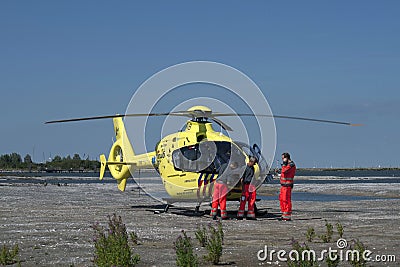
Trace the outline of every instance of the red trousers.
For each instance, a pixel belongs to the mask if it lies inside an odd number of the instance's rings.
[[[240,205],[237,216],[239,217],[243,217],[244,215],[245,208],[246,204],[247,201],[248,203],[248,208],[247,217],[250,217],[255,218],[254,206],[256,199],[256,188],[254,185],[250,184],[244,184],[243,187],[242,194],[240,202]]]
[[[292,188],[290,187],[281,186],[280,194],[279,197],[280,203],[280,207],[282,214],[282,219],[290,219],[291,217],[292,211],[292,207],[291,196]]]
[[[228,190],[228,188],[226,184],[215,182],[214,184],[214,188],[212,205],[211,216],[217,216],[218,206],[220,206],[221,212],[221,218],[227,218],[226,202]]]

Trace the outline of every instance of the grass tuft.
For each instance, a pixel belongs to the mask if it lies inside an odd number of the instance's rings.
[[[94,239],[95,250],[94,263],[98,266],[106,267],[111,266],[135,266],[140,260],[140,255],[132,253],[132,249],[129,245],[128,235],[125,224],[122,221],[121,217],[114,214],[112,216],[108,216],[108,227],[101,226],[97,223],[92,226],[95,232]],[[137,235],[131,233],[129,237],[136,237],[135,241],[132,240],[133,243],[137,242]]]
[[[187,236],[186,232],[182,229],[182,235],[179,236],[176,240],[174,244],[176,253],[176,262],[177,266],[184,267],[194,267],[198,266],[198,257],[194,254],[193,250],[193,246],[191,240],[191,238]]]

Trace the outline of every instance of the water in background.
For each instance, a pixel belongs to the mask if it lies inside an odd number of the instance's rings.
[[[378,183],[382,184],[387,183],[400,183],[400,170],[395,169],[385,170],[311,170],[303,170],[301,169],[296,172],[296,184],[337,184],[360,183]],[[108,183],[112,182],[115,183],[109,172],[106,172],[102,181],[98,181],[99,173],[94,172],[72,173],[46,173],[10,172],[0,173],[0,183],[41,183],[42,181],[62,183]],[[153,170],[143,170],[139,172],[135,171],[134,176],[136,178],[158,177],[158,174]],[[276,178],[270,183],[275,184],[279,183],[278,177],[274,177]]]
[[[296,184],[317,184],[322,185],[327,184],[331,185],[338,184],[380,184],[382,185],[387,183],[400,185],[400,170],[299,170],[296,174]],[[50,184],[54,185],[83,184],[116,184],[116,181],[107,172],[102,182],[98,178],[98,173],[90,173],[0,173],[0,186],[16,184]],[[344,195],[324,194],[308,192],[299,192],[293,191],[293,201],[348,201],[371,200],[382,198],[371,196],[354,196]],[[155,185],[157,183],[156,178],[150,179],[159,175],[154,171],[150,170],[148,171],[135,172],[134,176],[137,181],[143,179],[150,183],[154,180]],[[276,200],[277,196],[259,196],[264,200]],[[279,178],[277,176],[270,184],[275,185],[279,185]]]
[[[346,177],[400,177],[400,169],[298,169],[295,175],[302,176],[325,176]]]

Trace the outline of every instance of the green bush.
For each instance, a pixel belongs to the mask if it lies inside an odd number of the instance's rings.
[[[333,225],[329,223],[325,220],[326,232],[326,234],[323,234],[319,236],[324,243],[330,243],[332,241],[333,231]]]
[[[303,250],[304,251],[309,251],[310,249],[308,245],[304,243],[302,246],[297,240],[292,239],[292,248],[293,250],[298,252],[299,258],[294,260],[290,260],[290,258],[287,263],[289,267],[314,267],[318,266],[317,262],[311,257],[306,259],[302,257]]]
[[[196,231],[195,234],[196,239],[197,239],[202,247],[205,247],[207,243],[208,239],[207,238],[207,228],[204,226],[199,226]]]
[[[308,227],[306,235],[306,238],[308,242],[312,242],[315,237],[316,236],[315,231],[313,227]]]
[[[336,225],[336,226],[338,233],[339,237],[342,238],[344,234],[344,228],[343,226],[339,221]]]
[[[5,245],[3,245],[0,252],[0,265],[11,265],[17,263],[19,263],[18,255],[19,253],[19,249],[18,245],[13,246],[15,247],[10,248]]]
[[[353,250],[358,252],[358,257],[354,257],[352,260],[350,257],[349,261],[352,266],[357,267],[362,267],[367,266],[367,261],[363,258],[363,254],[367,248],[361,241],[357,240],[353,240],[353,242],[350,246],[350,250]]]
[[[223,231],[222,224],[219,220],[217,223],[217,227],[216,228],[210,224],[209,225],[209,234],[207,238],[206,248],[209,254],[205,256],[205,259],[213,263],[214,264],[218,264],[222,255],[224,235]]]
[[[326,259],[326,263],[328,267],[335,267],[339,266],[340,260],[340,258],[337,252],[332,254],[337,258],[335,260],[331,259],[332,258],[328,255]]]
[[[182,235],[179,236],[174,244],[177,258],[176,257],[176,262],[177,266],[186,267],[193,267],[198,266],[198,258],[193,252],[193,246],[191,240],[191,238],[187,236],[186,232],[182,229]]]
[[[138,245],[138,237],[136,233],[134,232],[132,232],[128,235],[130,235],[131,240],[134,245]]]
[[[140,260],[140,256],[137,254],[133,254],[131,248],[128,243],[128,235],[125,224],[123,224],[121,217],[114,214],[112,216],[108,216],[108,228],[101,226],[97,223],[92,226],[95,232],[95,236],[94,240],[95,250],[94,263],[98,266],[133,266],[137,264]]]

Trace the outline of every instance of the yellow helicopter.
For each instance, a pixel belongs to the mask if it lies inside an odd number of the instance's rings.
[[[257,188],[263,183],[270,170],[267,162],[261,153],[261,149],[255,144],[251,146],[240,142],[236,142],[229,137],[213,129],[212,120],[226,130],[231,131],[230,127],[215,117],[232,116],[261,116],[273,118],[282,118],[339,124],[355,126],[355,124],[344,122],[285,116],[226,113],[215,113],[210,108],[203,106],[195,106],[185,111],[181,111],[165,113],[137,114],[113,115],[72,119],[49,121],[45,124],[112,118],[114,123],[115,141],[111,149],[107,160],[105,155],[100,156],[101,167],[100,172],[100,180],[102,180],[107,166],[112,176],[117,180],[119,190],[125,191],[127,180],[135,170],[154,168],[158,172],[164,187],[170,198],[163,200],[170,204],[177,202],[194,201],[198,203],[196,211],[202,202],[211,200],[213,184],[217,177],[219,168],[224,164],[230,162],[236,162],[239,166],[244,167],[251,156],[257,158],[253,182]],[[144,154],[136,155],[127,134],[122,117],[138,117],[140,116],[178,116],[189,117],[184,130],[166,136],[155,145],[155,150]],[[229,188],[227,200],[239,200],[242,190],[240,183],[236,183]],[[239,181],[240,172],[237,174],[237,181]]]

